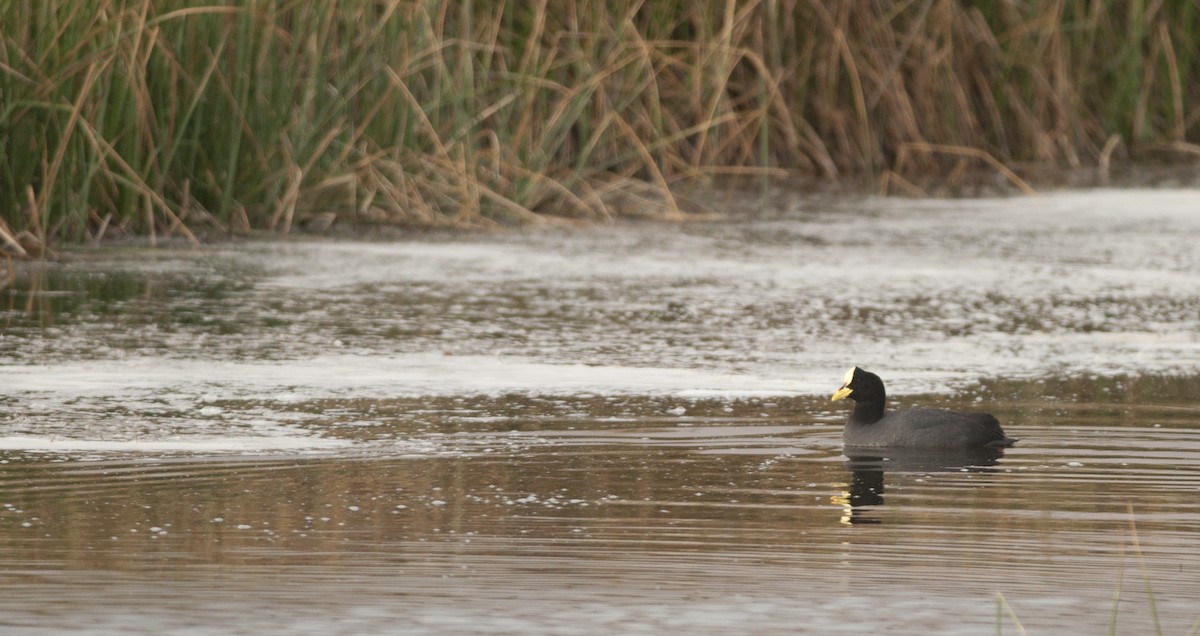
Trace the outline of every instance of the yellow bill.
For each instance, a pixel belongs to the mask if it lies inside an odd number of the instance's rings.
[[[854,391],[847,386],[853,381],[854,372],[856,371],[857,367],[851,367],[846,373],[843,379],[843,385],[831,396],[831,401],[839,401],[849,396]]]

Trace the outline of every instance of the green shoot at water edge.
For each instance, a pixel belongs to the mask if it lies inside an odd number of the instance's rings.
[[[1157,636],[1162,636],[1162,628],[1150,574],[1142,548],[1137,528],[1132,503],[1128,506],[1129,524],[1129,539],[1128,544],[1132,546],[1143,580],[1153,626],[1153,633]],[[1115,636],[1118,632],[1118,612],[1123,590],[1125,567],[1125,543],[1121,547],[1116,587],[1113,593],[1113,604],[1110,612],[1108,635]],[[1023,636],[1026,632],[1018,617],[1001,592],[997,594],[996,630],[997,636],[1001,634],[1003,617],[1007,616],[1017,628],[1019,634]],[[1194,636],[1200,632],[1200,617],[1196,617],[1185,636]]]

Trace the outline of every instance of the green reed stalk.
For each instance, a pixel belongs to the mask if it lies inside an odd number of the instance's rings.
[[[1013,609],[1009,604],[1003,594],[997,593],[996,597],[997,601],[996,628],[996,632],[998,636],[1002,633],[1002,617],[1006,616],[1011,620],[1020,636],[1025,636],[1027,633],[1023,625]]]

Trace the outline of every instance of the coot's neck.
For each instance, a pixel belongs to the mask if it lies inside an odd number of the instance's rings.
[[[862,424],[872,424],[882,419],[885,410],[886,396],[881,389],[878,395],[873,395],[865,399],[856,400],[854,408],[849,418],[851,422]]]

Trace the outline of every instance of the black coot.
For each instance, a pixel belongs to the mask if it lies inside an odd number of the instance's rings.
[[[857,402],[844,428],[844,444],[848,447],[873,447],[933,449],[998,448],[1011,446],[1018,440],[1007,437],[995,417],[986,413],[964,413],[940,409],[918,408],[885,414],[886,395],[883,382],[877,375],[854,366],[845,375],[842,387],[832,395],[834,401],[849,397]]]

